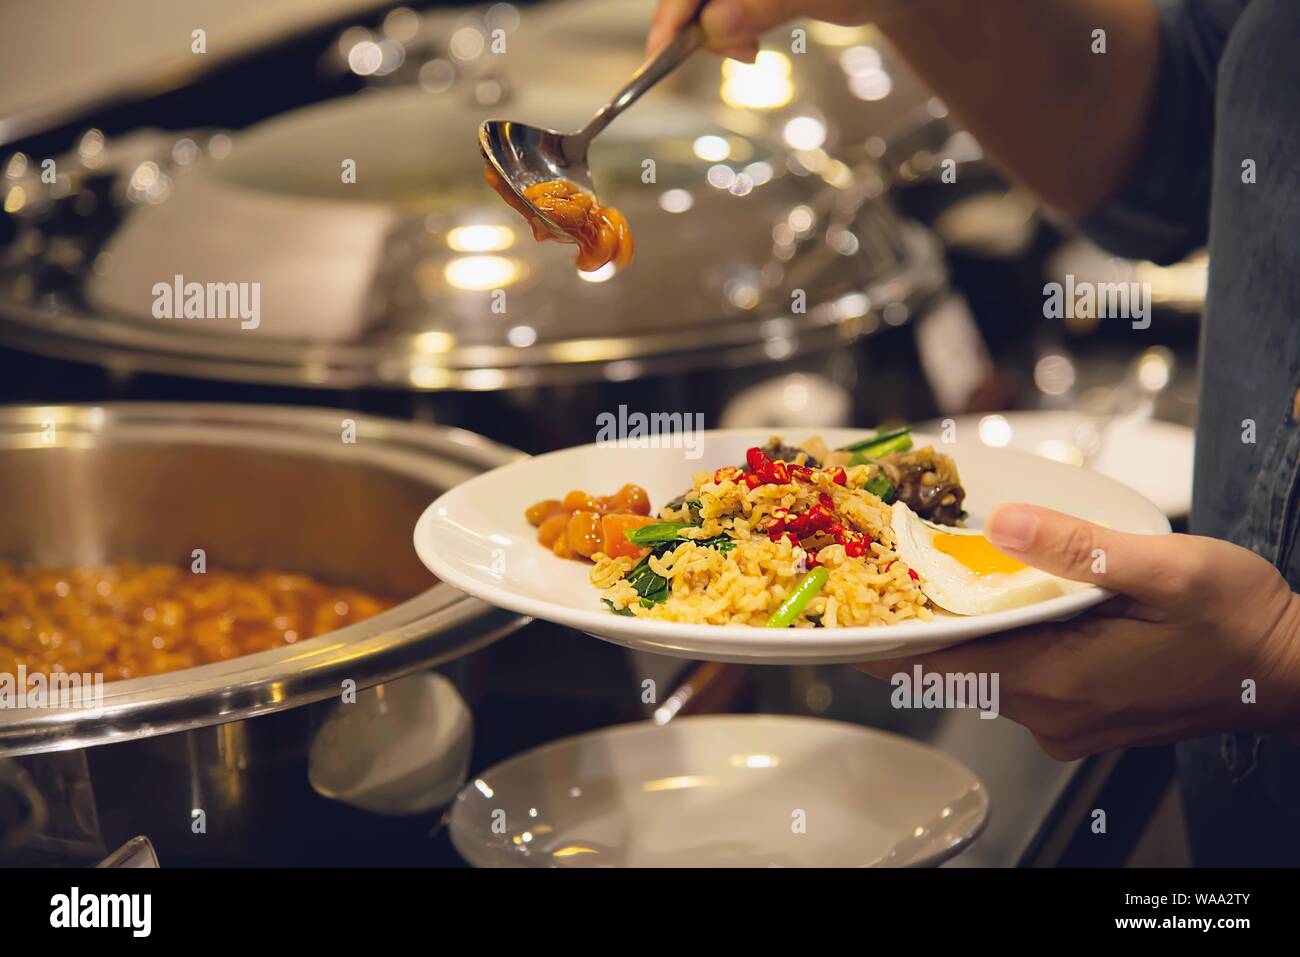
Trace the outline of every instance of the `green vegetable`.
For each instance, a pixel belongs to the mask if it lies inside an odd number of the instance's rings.
[[[710,539],[698,540],[693,540],[698,546],[714,548],[724,553],[728,552],[736,547],[736,542],[724,534]]]
[[[625,577],[640,597],[640,604],[647,608],[667,600],[671,590],[670,580],[654,572],[649,565],[650,559],[663,556],[688,540],[675,538],[669,541],[653,544],[653,550],[638,563]],[[724,553],[735,548],[735,542],[725,536],[719,536],[712,539],[694,541],[698,546],[715,548]],[[614,609],[611,603],[605,600],[616,614],[633,615],[628,609]],[[677,529],[694,526],[660,523],[661,526]],[[633,532],[628,532],[628,538],[632,541]],[[656,526],[643,526],[649,529]]]
[[[818,566],[806,575],[787,598],[768,620],[765,627],[772,628],[787,628],[793,623],[815,595],[826,585],[828,574],[824,566]]]
[[[627,617],[635,617],[634,613],[628,608],[616,608],[611,600],[607,599],[602,599],[603,602],[608,605],[612,612],[617,615]]]
[[[625,531],[625,535],[628,541],[639,546],[655,546],[678,541],[681,530],[695,526],[683,523],[660,522]]]
[[[866,464],[885,455],[911,449],[910,426],[889,432],[879,433],[873,437],[847,446],[842,450],[853,452],[850,465]]]
[[[671,547],[661,546],[638,563],[627,576],[627,580],[641,598],[641,603],[645,608],[666,601],[670,591],[670,583],[668,579],[655,573],[649,566],[649,558],[661,555]]]
[[[879,472],[868,480],[864,487],[865,490],[875,495],[887,504],[892,503],[896,496],[897,490],[888,477],[883,472]]]
[[[844,446],[842,451],[854,451],[867,450],[879,443],[891,441],[910,434],[911,428],[909,426],[886,432],[878,432],[875,436]]]

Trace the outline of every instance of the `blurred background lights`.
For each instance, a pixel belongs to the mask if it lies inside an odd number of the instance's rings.
[[[728,190],[734,195],[739,196],[748,195],[752,190],[754,185],[752,179],[743,173],[737,175]]]
[[[775,109],[786,105],[792,100],[794,93],[791,62],[786,55],[773,51],[759,51],[754,64],[748,64],[732,59],[723,60],[721,98],[728,106],[752,109]]]
[[[450,49],[453,56],[457,59],[464,61],[474,60],[484,53],[486,42],[484,35],[477,27],[467,26],[454,31],[450,41]]]
[[[815,222],[815,216],[813,211],[808,205],[798,205],[791,209],[787,216],[787,222],[791,230],[798,236],[811,230]]]
[[[489,255],[474,255],[454,258],[444,268],[444,277],[451,286],[465,290],[488,290],[502,287],[513,282],[520,277],[521,270],[519,264],[512,259]]]
[[[722,163],[711,167],[707,172],[706,177],[709,184],[719,189],[730,189],[736,178],[735,171]]]
[[[532,326],[524,325],[519,325],[508,329],[506,338],[509,344],[518,348],[526,348],[536,343],[538,336],[536,331]]]
[[[1163,390],[1169,383],[1174,363],[1172,352],[1167,347],[1154,347],[1145,351],[1140,358],[1137,365],[1137,377],[1140,385],[1148,391],[1155,392]]]
[[[483,224],[458,227],[451,230],[447,236],[447,243],[450,248],[459,252],[492,252],[506,249],[513,245],[515,238],[513,230],[508,226]]]
[[[764,352],[768,358],[777,361],[787,358],[793,354],[795,346],[793,342],[787,338],[780,338],[778,339],[771,339],[764,344]]]
[[[768,163],[764,161],[760,161],[749,164],[742,171],[743,175],[748,177],[754,186],[761,186],[772,180],[774,173],[773,167]]]
[[[180,165],[188,165],[194,162],[199,154],[199,149],[197,144],[193,139],[186,137],[176,141],[172,148],[171,154],[174,162]]]
[[[420,66],[417,76],[417,81],[420,87],[427,92],[434,93],[440,93],[449,89],[454,81],[456,76],[455,69],[449,61],[442,59],[431,59]]]
[[[693,144],[693,152],[700,159],[711,162],[719,162],[729,158],[731,151],[731,147],[725,138],[715,135],[706,135],[696,138]]]
[[[1063,395],[1073,388],[1075,381],[1075,371],[1073,363],[1065,355],[1051,354],[1039,359],[1034,368],[1034,383],[1046,395]]]
[[[386,36],[401,44],[407,44],[416,38],[420,31],[421,19],[418,13],[408,7],[398,7],[389,12],[383,20],[383,31]]]
[[[829,46],[847,46],[864,42],[876,34],[874,28],[867,26],[845,26],[817,20],[809,20],[806,25],[810,37],[817,42]]]
[[[1012,428],[1008,420],[1003,415],[987,415],[980,419],[978,427],[979,438],[984,445],[992,447],[1006,447],[1012,441]]]
[[[230,155],[233,148],[233,140],[228,134],[222,133],[217,133],[210,137],[207,144],[209,154],[215,159],[222,159]]]
[[[826,128],[824,123],[816,117],[803,115],[794,117],[787,122],[783,130],[783,137],[785,141],[791,148],[799,150],[815,150],[824,144],[826,137]]]
[[[462,375],[462,383],[466,389],[473,391],[489,391],[499,389],[504,385],[507,380],[505,372],[498,369],[485,369],[467,369]]]
[[[103,160],[105,149],[104,135],[97,129],[90,129],[85,132],[78,143],[78,155],[80,160],[85,166],[93,168],[99,166]]]
[[[411,366],[408,374],[412,385],[418,388],[442,388],[447,386],[452,379],[448,370],[429,365],[417,363]]]
[[[368,76],[377,73],[383,61],[384,53],[379,44],[369,39],[356,42],[348,52],[347,57],[348,64],[353,73],[359,76]]]
[[[892,81],[888,73],[883,70],[875,70],[858,75],[854,75],[849,78],[849,87],[854,96],[865,101],[878,101],[887,97],[892,90]]]
[[[445,331],[429,331],[415,335],[413,344],[416,351],[426,354],[444,353],[449,351],[455,343],[454,336]]]
[[[520,26],[520,13],[514,5],[509,3],[495,3],[488,8],[485,15],[485,20],[490,29],[503,29],[508,32],[512,32]]]
[[[658,201],[661,208],[665,211],[671,213],[684,213],[693,206],[694,200],[692,194],[684,189],[670,189],[661,194]]]
[[[860,75],[874,71],[881,70],[883,66],[882,59],[878,51],[873,47],[858,45],[843,51],[838,59],[844,72],[850,76]]]

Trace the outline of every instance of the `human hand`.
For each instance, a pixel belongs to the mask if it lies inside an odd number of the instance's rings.
[[[708,0],[701,15],[701,24],[706,36],[705,46],[714,52],[751,63],[755,58],[758,47],[757,40],[762,33],[792,19],[803,16],[845,25],[866,23],[872,19],[872,11],[882,0]],[[647,55],[653,54],[668,42],[679,27],[689,20],[699,5],[699,0],[659,0],[652,22],[646,45]]]
[[[1274,732],[1293,739],[1300,730],[1300,599],[1271,564],[1252,552],[1220,540],[1186,535],[1144,536],[1117,532],[1044,508],[1010,504],[993,511],[985,530],[990,541],[1009,556],[1064,578],[1096,584],[1119,594],[1093,611],[1069,621],[1019,629],[920,657],[863,663],[859,668],[883,679],[919,664],[926,673],[998,673],[999,712],[1030,729],[1046,752],[1063,761],[1122,747],[1162,743],[1222,731]],[[1255,703],[1246,703],[1243,682],[1254,681]]]

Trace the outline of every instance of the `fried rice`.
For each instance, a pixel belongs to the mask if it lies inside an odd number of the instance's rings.
[[[596,552],[590,579],[614,611],[642,618],[701,624],[763,626],[809,570],[809,553],[786,538],[774,540],[765,532],[774,512],[801,513],[829,496],[835,514],[844,525],[868,536],[865,554],[850,558],[842,544],[825,544],[816,550],[816,563],[827,568],[827,582],[792,622],[798,628],[884,625],[933,617],[924,594],[895,549],[888,505],[863,487],[878,466],[860,465],[847,468],[843,486],[835,483],[826,471],[814,471],[812,480],[749,487],[737,477],[715,481],[718,473],[698,472],[686,499],[699,502],[695,516],[688,513],[687,505],[661,510],[660,519],[669,522],[700,522],[682,530],[679,537],[690,540],[648,558],[650,570],[670,581],[667,600],[647,605],[627,578],[640,559],[628,555],[615,558]],[[695,543],[726,536],[735,546],[724,550]]]

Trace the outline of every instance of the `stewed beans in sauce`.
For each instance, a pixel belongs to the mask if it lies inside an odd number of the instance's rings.
[[[285,646],[365,620],[397,603],[351,587],[327,584],[306,575],[277,571],[241,572],[209,569],[199,574],[177,566],[119,561],[102,567],[73,569],[24,568],[0,562],[0,673],[16,674],[19,663],[29,672],[102,672],[106,681],[156,674]]]

